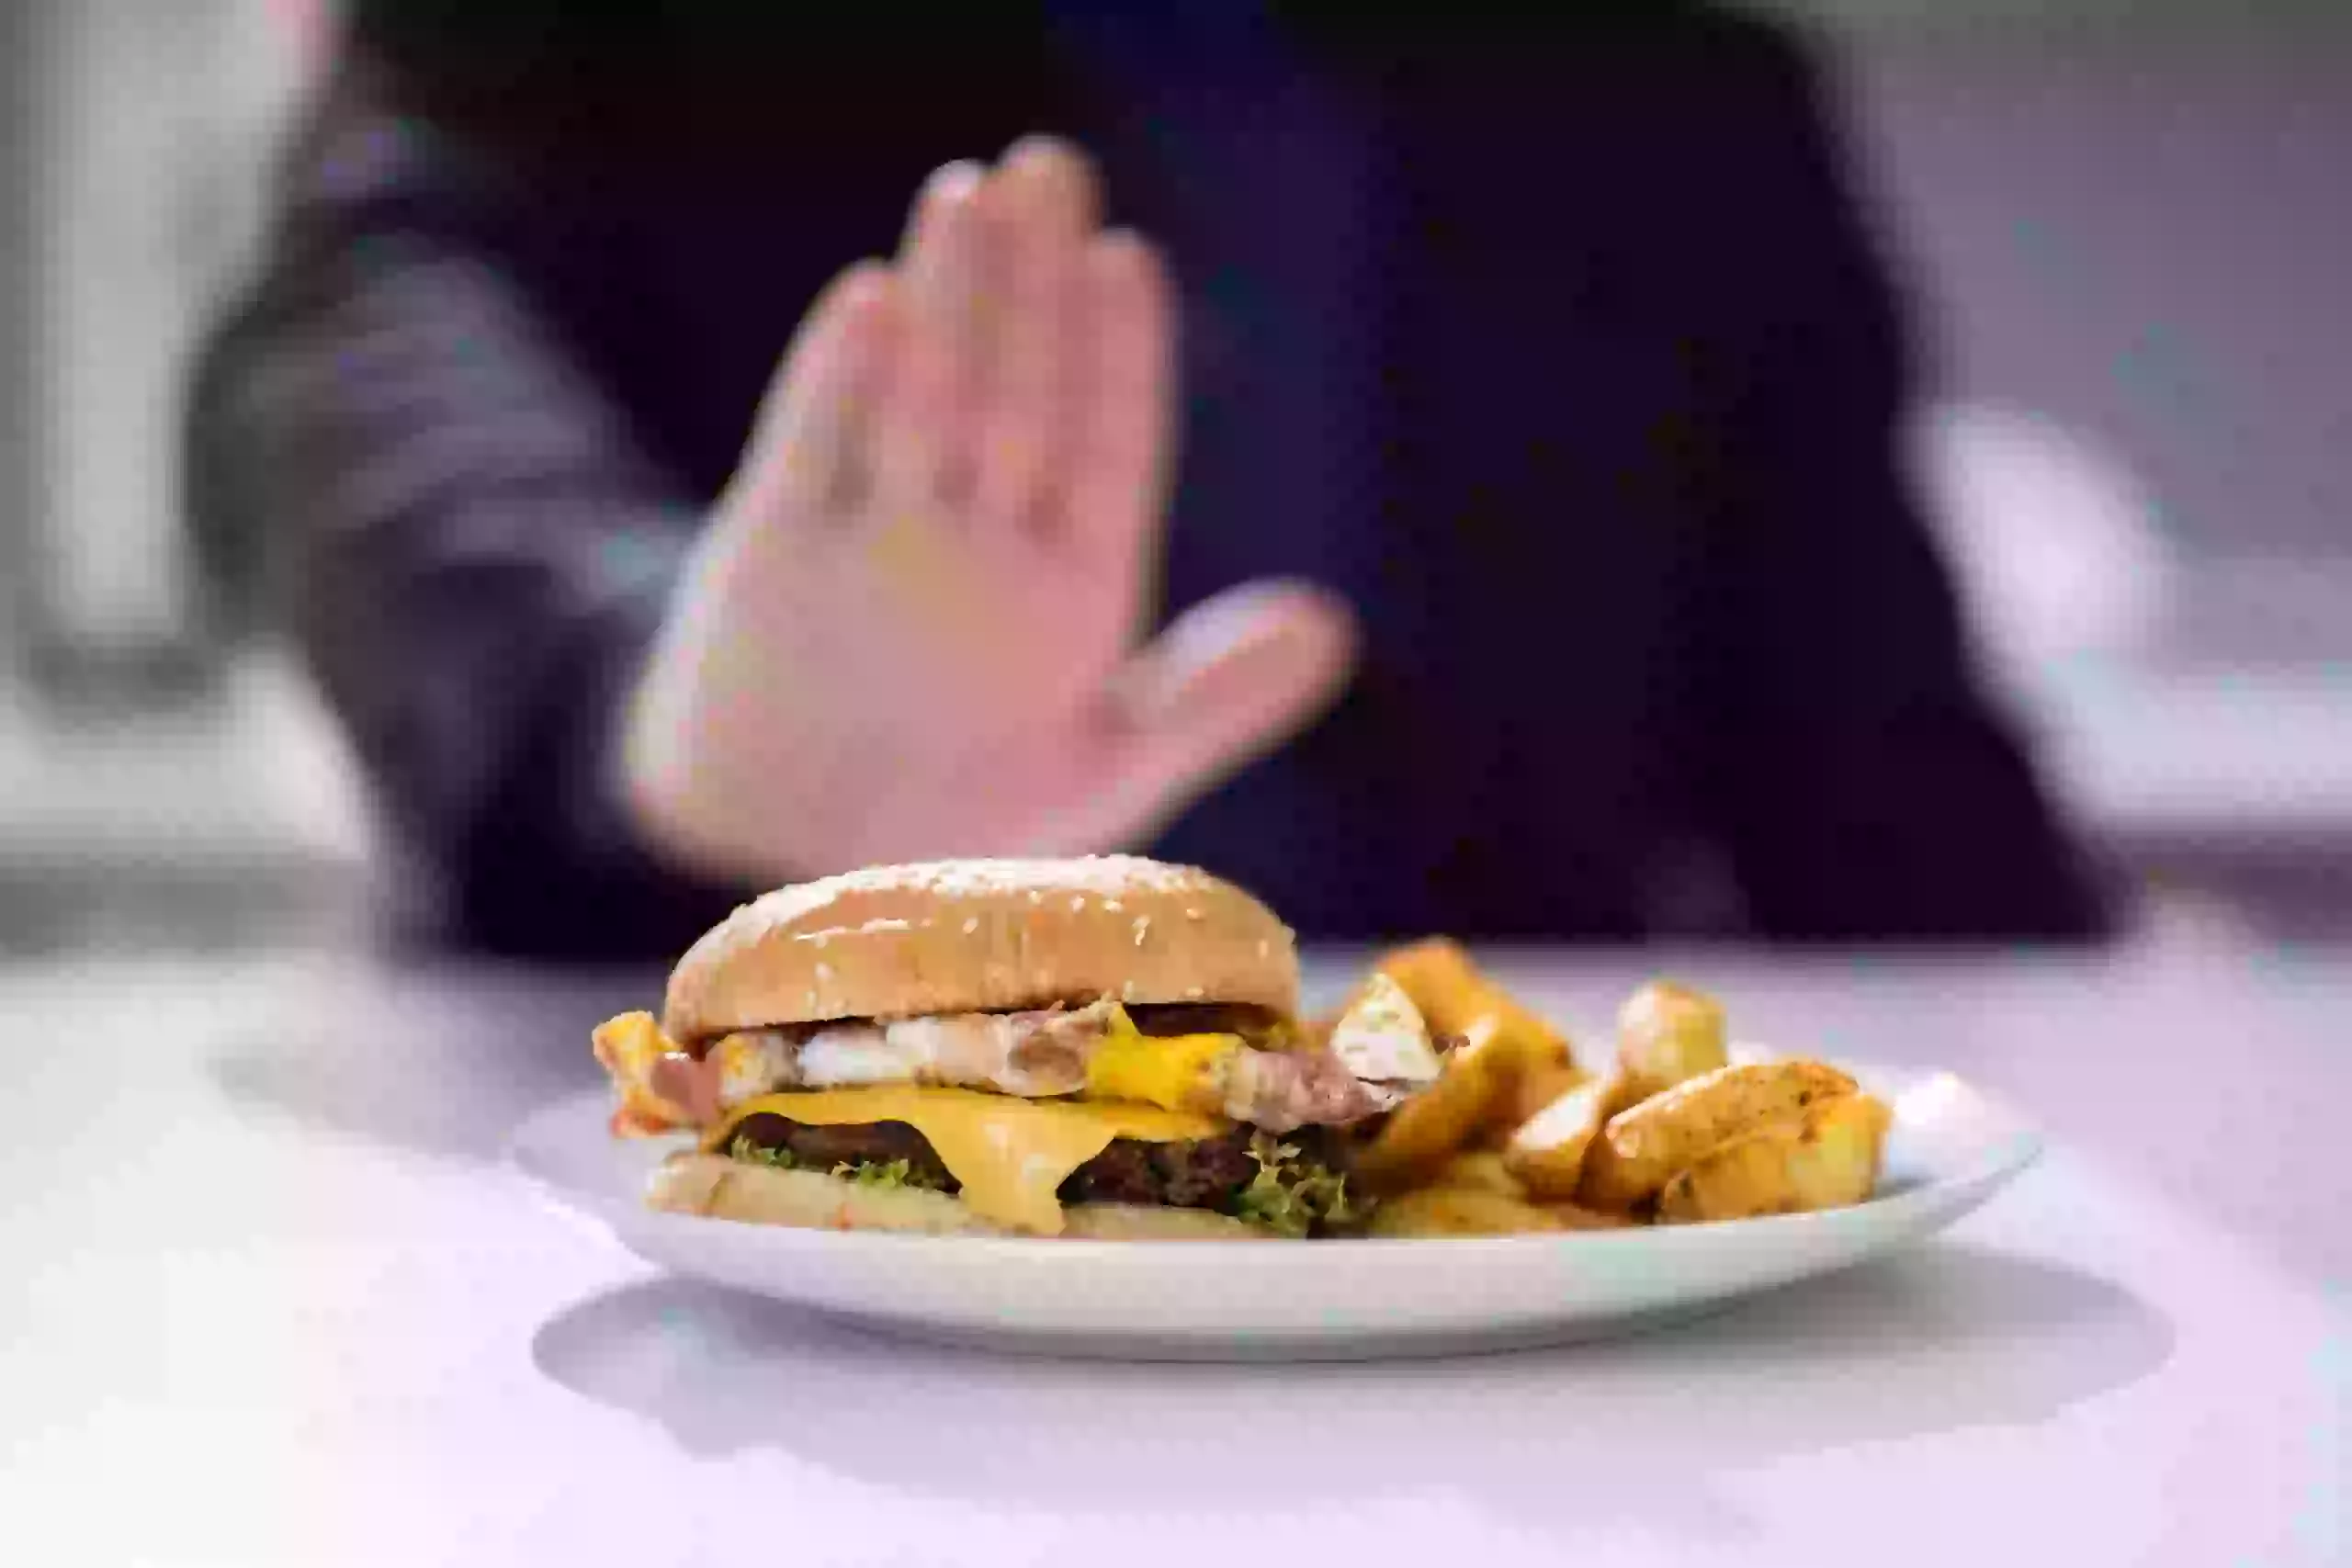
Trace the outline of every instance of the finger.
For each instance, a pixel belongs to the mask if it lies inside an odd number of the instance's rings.
[[[953,280],[953,266],[968,259],[959,249],[974,239],[969,226],[987,178],[987,171],[969,160],[957,160],[935,169],[917,193],[900,244],[899,260],[904,269],[915,281],[919,291]]]
[[[876,455],[879,493],[891,508],[933,511],[952,484],[951,470],[967,465],[975,438],[968,429],[981,352],[979,313],[985,248],[981,172],[970,164],[944,165],[927,181],[913,208],[901,246],[904,333],[893,370]]]
[[[1227,591],[1193,607],[1132,659],[1114,682],[1100,735],[1111,807],[1136,829],[1148,828],[1296,734],[1327,708],[1343,689],[1354,662],[1358,637],[1355,618],[1343,602],[1325,590],[1296,582],[1259,582]]]
[[[893,283],[886,268],[871,261],[852,265],[830,284],[805,315],[768,393],[735,485],[741,501],[763,515],[791,521],[835,513],[862,484],[866,457],[866,438],[880,391],[893,312]]]
[[[1084,245],[1095,221],[1097,199],[1093,172],[1084,156],[1064,143],[1041,138],[1023,141],[1009,153],[996,185],[1002,214],[1001,310],[996,327],[977,474],[976,508],[982,527],[999,529],[1028,525],[1046,516],[1040,501],[1057,465],[1067,455],[1074,379],[1069,364],[1080,340],[1079,301]]]
[[[974,163],[958,161],[935,171],[918,197],[901,249],[911,314],[936,347],[922,362],[936,381],[923,390],[920,400],[932,412],[935,469],[932,479],[933,493],[960,502],[968,492],[970,469],[978,435],[973,424],[980,370],[987,350],[983,308],[991,264],[986,172]]]
[[[1075,548],[1104,559],[1122,577],[1139,570],[1145,551],[1164,517],[1168,475],[1174,444],[1175,370],[1172,298],[1165,272],[1154,249],[1132,234],[1112,232],[1091,243],[1082,263],[1089,323],[1079,434],[1069,457],[1064,500],[1069,536]]]

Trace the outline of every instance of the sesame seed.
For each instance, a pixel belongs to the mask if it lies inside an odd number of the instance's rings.
[[[1118,899],[1106,899],[1103,905],[1104,909],[1108,912],[1115,913],[1122,912],[1124,907]]]
[[[828,963],[819,962],[815,966],[815,977],[821,983],[830,982],[833,975],[833,970]]]
[[[1186,987],[1184,994],[1187,999],[1196,1000],[1202,998],[1204,993],[1203,987],[1195,986]]]
[[[1124,983],[1122,988],[1122,1000],[1132,1001],[1136,998],[1137,987],[1134,981],[1130,980]]]
[[[829,938],[829,933],[820,931],[814,934],[812,938],[812,945],[817,949],[821,950],[826,947]]]
[[[1268,956],[1270,953],[1271,943],[1267,939],[1261,939],[1256,945],[1257,956],[1262,959]]]
[[[812,988],[805,992],[804,1005],[809,1008],[815,1008],[817,1001],[817,992]]]
[[[1198,907],[1188,907],[1185,911],[1185,916],[1188,920],[1198,921],[1204,919],[1204,912]]]
[[[1033,906],[1041,905],[1044,899],[1043,890],[1032,889],[1028,893],[1028,900]]]
[[[977,917],[969,917],[963,923],[962,930],[965,934],[972,934],[978,932],[979,922]]]
[[[1085,906],[1086,901],[1083,896],[1074,896],[1070,901],[1070,908],[1073,913],[1082,911]]]
[[[1133,924],[1133,936],[1134,945],[1138,948],[1144,945],[1150,921],[1148,916],[1138,917]]]

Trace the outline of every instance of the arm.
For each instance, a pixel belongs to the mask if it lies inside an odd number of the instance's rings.
[[[1068,852],[1117,846],[1312,716],[1346,672],[1347,617],[1312,590],[1248,583],[1193,609],[1158,641],[1135,646],[1168,444],[1169,324],[1159,264],[1147,244],[1098,229],[1090,168],[1066,147],[1033,140],[991,171],[950,165],[923,187],[898,265],[853,264],[808,309],[735,473],[706,508],[659,472],[559,327],[566,266],[609,252],[605,237],[484,174],[447,164],[298,209],[256,305],[222,341],[198,387],[195,488],[216,533],[277,531],[302,643],[379,785],[401,843],[442,877],[473,942],[582,954],[672,953],[723,910],[726,894],[662,872],[642,846],[764,886],[871,862],[969,853]],[[996,259],[1015,285],[1001,300],[982,298]],[[587,280],[615,292],[626,271]]]
[[[1754,127],[1720,186],[1739,230],[1719,251],[1741,270],[1722,286],[1728,401],[1722,494],[1701,615],[1705,713],[1697,773],[1758,929],[1793,938],[2081,938],[2101,931],[2104,913],[2024,754],[1973,679],[1953,588],[1898,469],[1899,423],[1913,387],[1895,303],[1841,169],[1811,76],[1794,52],[1770,43],[1757,76]]]
[[[636,447],[626,416],[568,346],[540,293],[563,254],[594,241],[522,207],[488,172],[380,125],[355,121],[326,131],[296,167],[290,200],[258,288],[203,356],[193,389],[188,432],[189,498],[198,532],[254,566],[361,757],[402,868],[420,873],[450,935],[492,949],[582,958],[667,954],[723,910],[731,890],[695,885],[642,849],[611,786],[611,750],[623,696],[654,633],[700,509]]]

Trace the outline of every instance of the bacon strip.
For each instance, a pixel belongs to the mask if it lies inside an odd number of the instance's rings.
[[[1246,1051],[1234,1061],[1227,1089],[1225,1108],[1227,1115],[1278,1134],[1304,1125],[1343,1125],[1395,1106],[1403,1097],[1403,1090],[1356,1078],[1336,1055],[1324,1051],[1290,1053]]]
[[[699,1060],[682,1051],[671,1051],[656,1060],[648,1075],[648,1086],[656,1096],[684,1111],[690,1124],[704,1125],[717,1120],[721,1113],[718,1065],[709,1058]]]

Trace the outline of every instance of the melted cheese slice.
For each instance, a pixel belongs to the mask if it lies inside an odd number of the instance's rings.
[[[1221,1107],[1231,1062],[1245,1047],[1238,1034],[1216,1033],[1153,1037],[1114,1032],[1108,1034],[1088,1060],[1084,1092],[1088,1099],[1104,1101],[1137,1101],[1172,1111]]]
[[[922,1134],[961,1185],[962,1201],[980,1218],[1045,1235],[1059,1235],[1064,1218],[1056,1190],[1071,1173],[1120,1137],[1148,1142],[1192,1141],[1218,1136],[1231,1125],[1221,1118],[1131,1104],[1025,1100],[968,1089],[898,1085],[770,1094],[734,1106],[703,1141],[706,1151],[723,1151],[742,1119],[763,1112],[808,1125],[852,1125],[899,1122]]]

